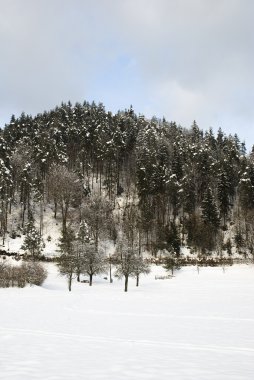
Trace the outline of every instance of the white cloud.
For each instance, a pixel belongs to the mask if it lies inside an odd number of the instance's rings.
[[[252,73],[254,61],[254,27],[252,18],[254,11],[254,2],[250,0],[84,0],[69,1],[65,0],[11,0],[0,0],[0,41],[1,49],[0,72],[0,119],[11,109],[15,112],[25,111],[35,113],[68,99],[80,101],[94,97],[96,101],[102,101],[111,108],[126,107],[133,103],[138,113],[148,111],[151,115],[165,116],[189,126],[195,117],[203,128],[210,126],[226,128],[229,133],[237,132],[243,138],[254,140],[253,132],[249,132],[254,122],[253,102],[254,98],[254,77]]]

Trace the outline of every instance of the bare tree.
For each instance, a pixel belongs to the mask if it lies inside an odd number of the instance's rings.
[[[84,207],[82,213],[83,218],[87,223],[90,229],[91,234],[93,238],[96,250],[98,247],[98,243],[101,236],[105,236],[109,234],[113,224],[112,208],[112,204],[103,197],[98,195],[93,195],[95,196],[90,197]]]
[[[124,239],[118,244],[117,248],[118,260],[116,263],[116,270],[115,275],[118,279],[124,277],[125,282],[124,287],[124,291],[127,292],[128,288],[129,277],[136,277],[136,286],[139,286],[139,279],[141,273],[147,274],[150,270],[149,268],[149,264],[144,261],[142,257],[139,253],[139,247],[136,245],[131,245]]]
[[[82,188],[81,183],[77,175],[73,172],[68,170],[68,168],[62,165],[53,165],[49,179],[49,183],[50,193],[54,201],[55,207],[55,219],[57,214],[57,208],[58,204],[60,205],[62,218],[62,226],[63,234],[66,230],[67,226],[67,222],[69,210],[71,205],[80,205],[81,201],[82,192]]]

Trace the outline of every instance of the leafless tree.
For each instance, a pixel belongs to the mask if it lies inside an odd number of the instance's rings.
[[[58,204],[60,205],[62,218],[62,229],[65,233],[67,226],[67,222],[69,210],[71,205],[80,205],[81,201],[82,192],[82,188],[81,183],[77,175],[66,167],[62,165],[53,165],[49,178],[49,185],[50,193],[54,201],[55,207],[55,219],[57,214],[57,208]]]
[[[99,195],[94,195],[88,199],[82,210],[82,217],[87,223],[90,229],[94,242],[96,250],[98,248],[98,244],[100,237],[104,236],[109,235],[113,225],[112,204],[103,197]]]
[[[136,277],[136,286],[139,286],[139,278],[141,273],[145,274],[149,273],[149,265],[144,261],[142,257],[139,253],[139,247],[136,245],[130,245],[127,241],[123,239],[117,246],[118,260],[116,264],[116,270],[115,275],[118,279],[124,277],[125,282],[124,285],[124,291],[127,292],[128,288],[129,277]]]

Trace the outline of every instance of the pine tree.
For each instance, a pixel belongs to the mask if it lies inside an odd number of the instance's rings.
[[[252,181],[250,173],[249,167],[247,167],[245,172],[243,173],[239,183],[238,191],[239,195],[240,204],[244,212],[245,214],[249,208],[250,209],[254,208],[254,184]]]
[[[171,222],[170,224],[170,228],[167,229],[166,239],[167,243],[167,247],[169,251],[177,256],[179,256],[180,252],[181,241],[180,239],[179,232],[177,226],[175,222]]]
[[[202,217],[204,221],[204,222],[208,224],[216,229],[218,229],[220,222],[218,214],[218,211],[212,191],[210,187],[208,187],[205,193],[201,208],[202,208]]]
[[[224,221],[224,226],[226,223],[226,218],[230,209],[231,205],[230,198],[230,183],[227,174],[226,170],[222,170],[219,176],[218,191],[218,197],[220,214]]]
[[[68,283],[68,288],[70,292],[72,288],[72,282],[76,275],[77,268],[78,264],[77,256],[74,247],[75,238],[75,234],[73,230],[70,226],[66,226],[65,230],[62,230],[62,235],[60,239],[59,246],[61,254],[58,260],[58,267],[60,274],[67,277]]]
[[[23,245],[22,245],[21,249],[28,253],[30,255],[31,255],[33,260],[38,259],[40,256],[43,250],[43,241],[38,230],[35,228],[33,220],[30,220],[27,224],[25,230],[26,233]]]

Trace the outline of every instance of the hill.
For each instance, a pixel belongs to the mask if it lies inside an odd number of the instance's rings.
[[[226,136],[220,129],[215,136],[212,130],[204,132],[195,123],[188,129],[179,126],[174,122],[154,118],[150,120],[141,115],[137,115],[132,108],[113,114],[105,110],[102,104],[77,103],[73,106],[70,102],[33,117],[23,114],[18,117],[12,116],[11,121],[0,133],[0,200],[1,204],[0,229],[3,251],[16,250],[20,253],[21,242],[32,231],[44,240],[35,254],[55,255],[59,239],[72,229],[77,236],[82,225],[86,225],[86,234],[96,247],[106,243],[113,245],[124,239],[130,245],[136,244],[140,252],[146,252],[155,257],[163,252],[177,257],[188,249],[189,254],[246,257],[253,255],[254,169],[253,154],[246,154],[245,144],[240,142],[237,136]],[[27,245],[24,250],[31,254]]]

